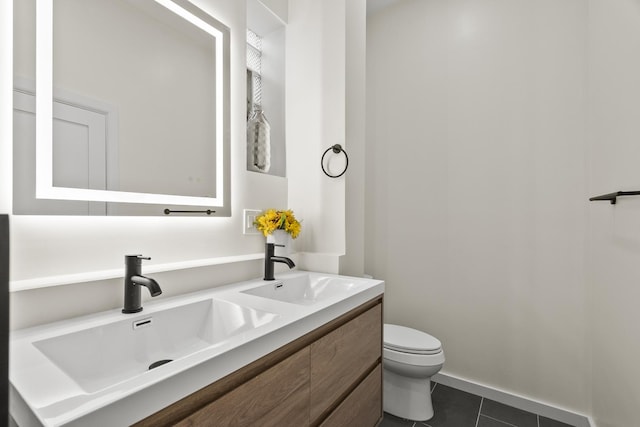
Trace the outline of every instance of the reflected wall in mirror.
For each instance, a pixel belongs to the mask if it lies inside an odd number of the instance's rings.
[[[14,214],[69,214],[164,215],[164,210],[215,210],[217,216],[230,215],[229,128],[229,29],[185,0],[17,0],[14,9],[15,30],[14,155]]]

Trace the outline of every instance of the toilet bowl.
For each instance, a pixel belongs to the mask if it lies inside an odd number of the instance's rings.
[[[431,384],[431,377],[441,369],[445,360],[444,355],[440,341],[427,333],[399,325],[384,324],[383,365],[383,405],[384,411],[398,417],[416,421],[425,421],[433,417],[433,409],[430,392]]]

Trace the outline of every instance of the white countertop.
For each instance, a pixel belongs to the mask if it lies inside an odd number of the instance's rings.
[[[143,312],[135,314],[122,314],[119,309],[18,331],[11,334],[10,351],[10,412],[21,427],[44,425],[49,426],[72,425],[110,426],[129,425],[154,413],[294,340],[370,300],[384,293],[384,282],[372,279],[352,278],[321,273],[307,273],[313,277],[329,277],[350,279],[355,285],[346,295],[332,297],[305,305],[282,302],[241,292],[269,282],[259,279],[228,285],[177,297],[146,301]],[[269,323],[239,334],[175,360],[159,368],[134,375],[116,384],[91,392],[85,390],[38,349],[33,343],[82,330],[97,325],[125,320],[143,319],[155,313],[212,298],[275,314],[275,319]],[[276,279],[287,279],[307,272],[294,271],[278,275]]]

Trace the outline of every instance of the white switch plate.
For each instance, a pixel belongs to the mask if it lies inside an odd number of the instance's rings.
[[[257,230],[253,224],[257,216],[259,216],[262,211],[253,209],[243,209],[243,234],[247,235],[254,234],[260,234],[260,231]]]

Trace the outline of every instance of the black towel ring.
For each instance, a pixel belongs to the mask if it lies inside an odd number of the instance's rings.
[[[342,148],[340,144],[336,144],[327,149],[323,154],[321,160],[321,166],[324,173],[329,177],[333,178],[337,178],[343,175],[346,171],[348,167],[349,163],[349,159],[346,151]],[[344,153],[346,160],[346,164],[344,170],[340,174],[336,175],[332,175],[328,173],[325,169],[324,164],[324,159],[326,154],[333,149],[333,153],[339,154],[340,152]]]

